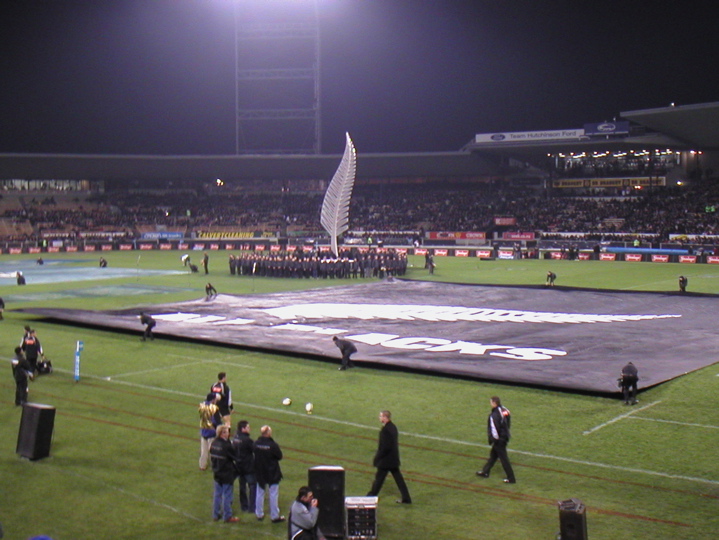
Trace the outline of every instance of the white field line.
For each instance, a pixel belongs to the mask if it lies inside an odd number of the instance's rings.
[[[234,367],[239,367],[249,369],[255,369],[254,366],[236,363],[225,360],[225,358],[231,359],[236,357],[231,355],[227,355],[225,356],[220,356],[214,359],[210,360],[206,360],[203,362],[209,363],[216,362],[220,362],[231,365]],[[195,356],[168,354],[167,356],[189,360],[195,358]]]
[[[590,434],[616,422],[631,416],[632,415],[655,405],[661,403],[661,401],[657,401],[646,405],[632,410],[624,414],[618,416],[610,420],[583,432],[583,435],[587,435]]]
[[[181,364],[175,364],[151,369],[132,372],[129,372],[111,375],[110,377],[114,378],[125,377],[150,373],[183,367],[202,364],[210,362],[209,360],[201,360],[203,361],[198,361]]]
[[[643,417],[631,417],[628,419],[635,420],[649,421],[653,422],[666,423],[684,426],[691,427],[697,427],[711,429],[719,429],[719,426],[701,424],[693,423],[688,423],[669,420],[649,418]]]
[[[704,478],[692,477],[642,469],[626,467],[547,454],[512,449],[512,453],[541,459],[545,459],[618,471],[642,474],[651,476],[695,482],[719,486],[719,480],[713,480]],[[377,431],[377,426],[371,426],[315,415],[309,415],[299,412],[293,411],[286,407],[271,407],[242,402],[233,402],[236,404],[251,408],[285,414],[292,416],[305,417],[318,421],[322,421],[367,430]],[[489,448],[488,445],[474,442],[402,431],[402,436],[480,448]],[[198,398],[197,394],[125,381],[118,381],[112,380],[111,383],[189,397]],[[85,376],[85,378],[107,381],[106,377],[98,376]],[[73,374],[68,370],[56,369],[55,371]]]

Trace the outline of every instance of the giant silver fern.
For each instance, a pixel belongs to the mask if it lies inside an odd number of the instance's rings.
[[[356,151],[350,135],[346,132],[346,145],[342,159],[328,187],[323,201],[320,222],[331,238],[331,248],[334,254],[338,256],[337,238],[348,229],[349,206],[355,179],[356,167]]]

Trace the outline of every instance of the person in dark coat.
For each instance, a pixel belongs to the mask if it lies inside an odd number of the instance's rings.
[[[405,504],[412,504],[411,497],[400,469],[400,461],[398,441],[398,432],[397,428],[391,420],[391,411],[385,410],[380,412],[379,419],[383,426],[379,435],[379,440],[378,449],[374,457],[373,464],[377,469],[375,479],[371,488],[366,496],[377,496],[381,489],[388,473],[391,473],[401,494],[401,498],[395,502]]]
[[[0,320],[3,320],[4,318],[3,314],[5,307],[5,303],[1,296],[0,298]]]
[[[249,513],[254,513],[256,508],[256,481],[254,471],[254,444],[250,436],[250,425],[248,421],[243,420],[237,423],[237,431],[232,443],[235,454],[235,461],[239,479],[239,494],[241,511]]]
[[[354,343],[348,340],[341,339],[336,336],[333,336],[333,341],[335,345],[339,348],[342,354],[342,364],[338,370],[345,370],[349,367],[350,368],[355,367],[355,364],[351,361],[350,356],[358,351]]]
[[[209,257],[206,252],[203,252],[203,256],[201,262],[202,267],[204,268],[204,273],[207,274],[209,273]]]
[[[260,522],[264,519],[264,506],[265,492],[269,490],[270,516],[273,523],[283,522],[287,519],[280,514],[279,503],[279,484],[283,476],[279,462],[283,459],[283,454],[279,446],[272,438],[272,429],[268,424],[261,427],[261,436],[255,441],[254,448],[256,487],[256,500],[255,515]]]
[[[220,425],[217,429],[217,436],[212,443],[210,452],[214,481],[213,516],[214,521],[222,519],[228,523],[238,522],[239,518],[232,515],[233,487],[235,476],[234,454],[230,440],[230,426]]]
[[[224,424],[231,425],[231,414],[233,409],[231,389],[227,383],[227,377],[225,372],[218,372],[218,381],[211,386],[210,392],[212,392],[220,395],[220,399],[217,403]]]
[[[678,280],[680,292],[685,293],[688,283],[688,278],[682,275],[683,276],[680,276]]]
[[[34,374],[38,369],[38,358],[43,356],[43,349],[34,329],[25,328],[27,329],[22,341],[21,348],[31,368],[31,372]]]
[[[620,381],[625,405],[634,404],[638,402],[636,399],[638,376],[638,371],[632,362],[627,362],[629,363],[622,368]]]
[[[20,347],[15,347],[15,357],[12,361],[12,369],[13,375],[16,385],[15,405],[20,406],[27,402],[28,392],[28,381],[32,376],[33,371],[31,366],[25,357]]]
[[[215,287],[210,283],[208,282],[205,287],[206,298],[209,300],[217,296],[217,291]]]
[[[140,320],[141,324],[145,326],[143,337],[141,339],[142,341],[146,341],[146,339],[154,340],[154,337],[152,331],[156,325],[156,321],[150,316],[141,311],[140,316]]]
[[[490,399],[492,409],[488,419],[487,427],[488,441],[491,447],[490,455],[482,470],[476,473],[478,477],[489,478],[491,469],[499,458],[506,475],[504,482],[514,484],[516,480],[507,453],[507,447],[510,436],[510,414],[509,410],[502,406],[500,398],[495,396]]]
[[[553,287],[555,283],[556,277],[557,277],[555,273],[551,271],[548,271],[547,274],[545,285],[548,286]]]

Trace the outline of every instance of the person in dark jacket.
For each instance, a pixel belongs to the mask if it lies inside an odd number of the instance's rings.
[[[1,296],[0,298],[0,320],[3,320],[4,318],[3,314],[5,307],[5,303]]]
[[[210,454],[214,479],[213,518],[216,522],[223,518],[225,522],[232,523],[238,522],[239,518],[232,515],[233,487],[235,476],[234,454],[230,440],[230,428],[224,424],[217,427],[217,436],[211,445]]]
[[[680,292],[685,293],[688,283],[688,278],[682,275],[678,278],[679,288]]]
[[[396,483],[402,497],[396,503],[411,504],[412,500],[400,469],[400,461],[398,441],[398,431],[391,419],[391,411],[385,410],[380,412],[379,419],[383,426],[380,432],[379,437],[378,449],[374,457],[373,464],[377,469],[375,479],[371,488],[366,496],[377,496],[381,489],[388,473],[391,473]]]
[[[248,421],[243,420],[237,423],[237,431],[232,443],[235,454],[235,459],[239,480],[239,494],[241,511],[249,513],[254,513],[256,508],[256,481],[254,471],[254,444],[250,436],[250,425]]]
[[[627,362],[629,363],[622,368],[620,381],[625,405],[634,404],[639,403],[636,399],[638,376],[638,371],[636,367],[632,362]]]
[[[514,484],[516,480],[507,453],[507,447],[510,437],[510,413],[508,409],[502,407],[500,398],[495,396],[490,399],[492,409],[488,419],[487,427],[488,441],[491,448],[489,458],[481,471],[477,471],[477,476],[485,478],[489,477],[491,469],[499,458],[506,475],[504,482]]]
[[[220,399],[217,403],[224,424],[231,425],[231,413],[233,409],[231,389],[230,388],[226,381],[227,380],[225,372],[218,372],[218,381],[212,385],[210,392],[216,393],[220,395]]]
[[[40,341],[37,337],[36,330],[26,328],[26,332],[22,341],[21,348],[31,368],[33,375],[38,369],[37,365],[38,361],[38,358],[43,356],[44,354]]]
[[[13,375],[16,385],[15,405],[20,406],[27,402],[28,394],[28,379],[32,377],[32,367],[26,359],[21,348],[16,346],[15,351],[15,357],[12,361],[12,369]]]
[[[279,484],[282,478],[282,472],[279,463],[283,456],[280,446],[272,439],[272,429],[268,424],[261,427],[261,436],[255,441],[254,448],[256,487],[256,502],[255,515],[260,522],[264,519],[264,506],[265,492],[269,490],[270,516],[273,523],[283,522],[286,518],[280,514],[279,505]]]
[[[342,354],[342,364],[338,370],[345,370],[349,367],[350,368],[355,367],[355,364],[351,361],[350,356],[358,351],[354,343],[348,340],[341,339],[336,336],[333,336],[333,341],[335,345],[339,348]]]
[[[154,337],[152,331],[156,325],[156,321],[150,316],[141,311],[140,316],[140,320],[141,324],[145,326],[145,330],[141,339],[142,341],[146,341],[146,339],[154,340]]]

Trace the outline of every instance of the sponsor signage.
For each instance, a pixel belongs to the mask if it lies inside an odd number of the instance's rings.
[[[498,226],[512,226],[516,225],[516,218],[514,217],[495,217],[494,220],[494,224]]]
[[[119,246],[119,250],[128,251],[133,249],[133,246],[130,244],[120,244]]]
[[[93,252],[96,250],[96,246],[94,245],[85,245],[83,249],[86,252]]]
[[[457,249],[459,250],[455,250],[455,256],[458,257],[468,257],[469,253],[469,251],[465,249]]]
[[[56,253],[60,252],[60,247],[56,246],[52,246],[48,247],[48,252],[52,253]],[[10,253],[14,253],[15,252],[11,249]]]
[[[424,248],[416,248],[414,251],[415,255],[425,255],[428,253],[428,249]]]
[[[679,262],[682,263],[696,263],[697,259],[697,256],[693,255],[680,255],[679,258]]]
[[[599,257],[600,262],[601,261],[615,261],[616,259],[616,254],[614,253],[601,253]]]
[[[523,241],[531,241],[535,239],[535,233],[531,232],[504,232],[501,237],[506,240]]]
[[[477,134],[475,136],[475,143],[482,144],[497,144],[554,141],[563,141],[578,140],[585,135],[584,129],[566,129],[562,130],[531,131],[527,132],[508,132]]]
[[[178,249],[181,250],[187,250],[190,244],[182,242],[178,244]]]
[[[270,246],[270,251],[273,252],[278,252],[281,250],[281,246],[277,244],[274,244]]]
[[[474,231],[472,232],[462,232],[440,231],[431,231],[426,233],[426,238],[434,240],[454,240],[477,239],[482,240],[486,239],[486,233]]]
[[[66,252],[76,252],[78,251],[78,247],[76,246],[67,246],[66,248]]]
[[[476,251],[476,257],[483,258],[492,258],[493,254],[493,250],[487,249],[480,249]]]
[[[258,244],[256,245],[255,246],[255,251],[265,251],[267,247],[266,245],[262,244]],[[327,251],[331,248],[327,247],[326,249]]]
[[[111,244],[104,244],[101,246],[101,250],[104,251],[111,251],[113,247]]]
[[[39,253],[41,252],[41,248],[37,247],[32,247],[28,248],[28,253],[34,254]]]
[[[219,243],[212,243],[211,245],[210,243],[209,249],[214,251],[215,250],[219,250],[220,248],[220,247]]]
[[[629,134],[629,127],[630,125],[628,121],[616,121],[614,122],[590,123],[584,125],[584,134],[589,136],[600,135],[620,135]]]
[[[168,243],[163,243],[159,245],[159,249],[162,250],[170,250],[172,249],[172,245]]]
[[[443,257],[448,255],[448,250],[446,249],[435,249],[434,251],[434,255]]]
[[[590,260],[591,256],[590,253],[583,252],[579,252],[578,256],[579,260]]]
[[[669,262],[669,255],[657,254],[653,254],[651,257],[652,262],[666,263]]]
[[[498,252],[498,258],[501,259],[513,259],[514,257],[514,251],[512,250],[504,250],[500,249]]]
[[[558,188],[624,188],[638,186],[645,187],[666,186],[666,176],[641,176],[643,177],[617,178],[606,177],[587,179],[557,179],[552,182],[553,187]]]
[[[293,245],[288,245],[286,249],[287,249],[287,251],[291,253],[296,251],[297,250],[297,246]]]
[[[708,263],[715,264],[719,264],[719,256],[715,256],[709,255],[711,256],[707,256],[706,261]]]
[[[140,250],[153,250],[154,248],[154,244],[140,244],[139,247]]]
[[[184,234],[182,232],[160,231],[150,232],[142,233],[141,238],[143,240],[157,240],[161,239],[180,240],[184,238]]]
[[[632,262],[641,262],[642,260],[642,254],[636,254],[629,253],[625,254],[625,261]]]
[[[552,251],[551,254],[551,258],[557,260],[564,258],[562,252],[556,251]]]

